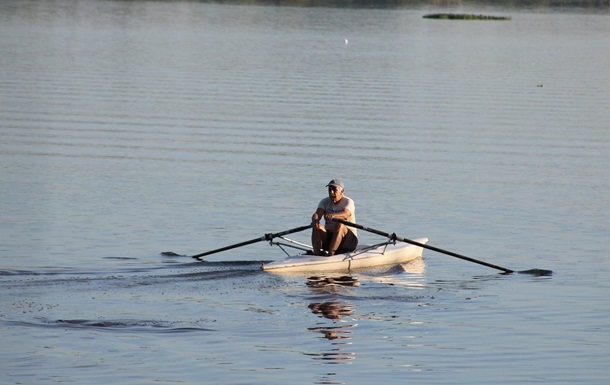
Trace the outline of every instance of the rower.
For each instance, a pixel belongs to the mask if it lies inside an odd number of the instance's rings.
[[[355,204],[352,199],[344,195],[345,188],[343,182],[338,179],[332,179],[326,186],[328,189],[328,197],[323,198],[319,203],[315,212],[312,216],[312,242],[313,254],[332,256],[332,255],[350,252],[356,249],[358,243],[357,230],[352,227],[348,227],[341,223],[332,221],[335,219],[340,219],[355,223]],[[323,217],[325,221],[324,227],[320,222]]]

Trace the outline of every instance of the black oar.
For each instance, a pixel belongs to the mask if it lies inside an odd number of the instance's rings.
[[[461,259],[496,269],[508,274],[514,273],[513,270],[469,257],[453,252],[404,238],[400,237],[395,234],[391,234],[387,233],[343,220],[339,219],[334,219],[332,220],[343,224],[352,227],[387,237],[393,240],[396,240],[404,242],[445,254]],[[552,270],[534,269],[529,269],[531,270],[519,271],[519,273],[526,274],[531,274],[541,276],[552,275]]]
[[[206,252],[191,256],[192,258],[199,259],[204,256],[220,252],[239,247],[244,246],[266,240],[270,241],[274,238],[289,234],[299,232],[311,228],[311,225],[303,226],[281,232],[265,234],[264,236],[247,241]]]

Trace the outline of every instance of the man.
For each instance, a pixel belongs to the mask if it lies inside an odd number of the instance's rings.
[[[312,216],[312,241],[313,253],[316,255],[332,255],[350,252],[356,249],[358,242],[356,229],[346,226],[341,223],[332,221],[335,218],[344,220],[355,223],[355,205],[353,200],[344,195],[344,185],[342,181],[338,179],[332,179],[326,187],[328,188],[328,197],[321,200],[316,211]],[[320,222],[323,217],[325,221],[325,227]]]

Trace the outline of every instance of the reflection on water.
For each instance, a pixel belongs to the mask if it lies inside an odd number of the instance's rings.
[[[359,286],[360,284],[358,279],[348,275],[337,277],[316,276],[312,276],[307,278],[307,286],[314,288],[332,288],[338,286]]]
[[[318,331],[324,334],[324,337],[330,340],[343,339],[348,339],[350,338],[349,334],[351,333],[350,331],[338,330],[341,329],[348,328],[356,325],[341,325],[343,326],[323,327],[319,327],[310,328],[307,330],[314,331]]]
[[[308,353],[304,354],[311,357],[316,360],[321,360],[328,361],[333,364],[337,363],[341,363],[344,361],[350,361],[356,359],[355,353],[345,352],[338,349],[334,349],[329,352],[324,352],[316,354],[317,353]]]
[[[319,303],[310,303],[309,308],[313,313],[322,317],[327,318],[333,320],[341,320],[345,316],[352,314],[352,309],[351,305],[345,304],[340,303],[335,301]]]
[[[405,271],[406,272],[412,274],[424,274],[426,269],[426,265],[424,259],[422,258],[418,258],[411,261],[406,264],[401,265]]]
[[[357,354],[345,350],[346,346],[351,344],[351,337],[352,339],[351,329],[358,325],[354,323],[350,323],[336,324],[344,321],[344,317],[353,315],[353,306],[348,303],[337,301],[328,301],[326,302],[317,302],[311,303],[308,307],[314,314],[321,318],[327,319],[332,321],[333,325],[327,325],[320,323],[313,327],[308,328],[309,331],[321,334],[325,338],[332,342],[330,351],[325,351],[318,353],[310,353],[306,354],[316,360],[320,360],[329,361],[329,363],[336,363],[354,360]]]

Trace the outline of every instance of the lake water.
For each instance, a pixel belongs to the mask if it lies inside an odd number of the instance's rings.
[[[417,5],[385,9],[222,5],[196,2],[8,1],[0,3],[0,383],[5,384],[201,384],[370,384],[374,382],[432,384],[605,384],[610,375],[610,282],[610,14],[607,8],[499,8],[474,2],[447,6]],[[343,178],[362,225],[410,238],[429,237],[431,245],[516,270],[551,269],[553,276],[503,275],[495,270],[428,250],[417,263],[352,273],[360,287],[308,288],[305,275],[272,275],[259,270],[261,262],[282,258],[284,253],[264,242],[220,253],[197,263],[191,255],[307,224],[330,178]],[[511,16],[511,21],[438,21],[421,18],[428,13],[451,11]],[[361,242],[380,241],[380,236],[360,231]],[[307,231],[293,237],[307,242]]]

